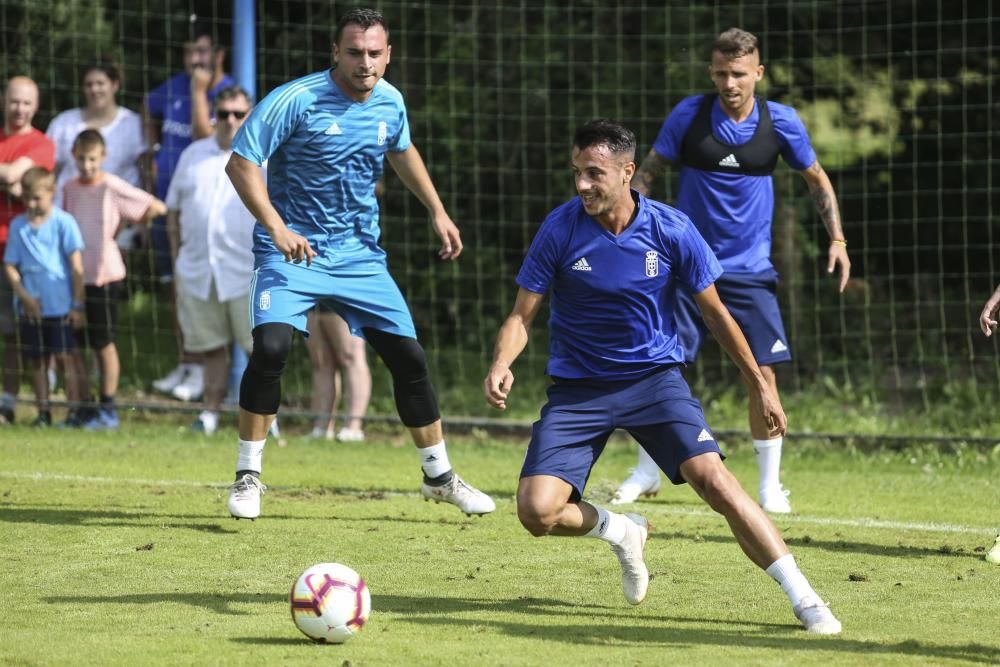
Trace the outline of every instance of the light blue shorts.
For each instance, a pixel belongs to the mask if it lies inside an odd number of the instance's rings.
[[[308,311],[321,302],[343,317],[354,335],[363,337],[362,330],[367,327],[405,337],[416,338],[415,328],[407,305],[397,285],[389,273],[383,258],[378,257],[359,262],[334,266],[315,260],[311,266],[284,261],[280,256],[259,263],[252,278],[250,311],[251,329],[266,323],[287,323],[308,337],[306,321]]]

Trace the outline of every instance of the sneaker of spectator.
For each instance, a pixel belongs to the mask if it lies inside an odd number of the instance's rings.
[[[175,398],[179,400],[188,402],[200,399],[204,392],[205,385],[204,378],[204,371],[202,365],[197,365],[192,367],[182,382],[175,386],[170,393]]]

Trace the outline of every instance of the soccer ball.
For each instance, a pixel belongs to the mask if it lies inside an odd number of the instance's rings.
[[[320,563],[307,568],[298,578],[290,591],[290,608],[292,619],[299,630],[309,637],[319,642],[334,643],[344,643],[360,631],[371,611],[370,593],[364,581],[353,569],[339,563]]]

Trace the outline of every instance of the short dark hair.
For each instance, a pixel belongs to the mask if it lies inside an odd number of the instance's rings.
[[[21,178],[22,191],[26,194],[34,190],[35,187],[44,184],[48,186],[50,190],[55,190],[55,175],[47,169],[41,166],[36,165],[25,171]]]
[[[80,132],[75,139],[72,146],[72,152],[76,153],[77,150],[86,151],[98,146],[102,148],[106,148],[106,143],[103,137],[99,131],[91,128]]]
[[[82,71],[81,84],[87,75],[94,71],[99,71],[105,74],[111,82],[121,84],[123,80],[122,70],[118,64],[110,60],[99,59],[88,63]]]
[[[251,99],[249,93],[243,88],[237,84],[233,84],[222,89],[217,93],[214,99],[214,105],[217,106],[219,102],[221,102],[239,97],[244,97],[249,104]]]
[[[388,41],[389,30],[383,15],[376,10],[367,8],[359,8],[350,11],[341,16],[336,27],[334,35],[334,44],[339,44],[342,33],[345,27],[349,25],[357,25],[366,31],[375,26],[380,26],[384,29]]]
[[[628,153],[631,160],[635,157],[636,139],[633,132],[618,122],[607,119],[596,119],[588,122],[578,128],[574,135],[573,145],[581,151],[589,147],[597,145],[605,145],[612,153],[617,154]]]
[[[229,36],[224,27],[212,21],[202,17],[193,16],[191,20],[189,34],[189,42],[195,42],[203,37],[208,38],[214,50],[221,48],[228,40]]]
[[[755,35],[747,31],[734,27],[723,32],[718,35],[713,45],[713,52],[718,51],[728,59],[733,59],[758,52],[758,40]]]

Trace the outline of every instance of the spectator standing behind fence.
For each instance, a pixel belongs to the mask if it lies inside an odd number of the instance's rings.
[[[986,302],[980,315],[979,322],[981,329],[988,338],[996,331],[1000,314],[1000,285],[998,285],[990,298]],[[990,549],[985,558],[989,562],[995,564],[1000,565],[1000,531],[998,531],[998,535],[992,548]]]
[[[31,125],[38,107],[39,93],[35,82],[27,77],[17,76],[9,79],[4,96],[4,124],[0,132],[0,258],[4,252],[11,220],[25,210],[21,197],[21,178],[30,167],[39,166],[52,170],[55,162],[55,148],[51,140]],[[16,397],[20,384],[18,344],[12,292],[5,274],[0,276],[0,334],[3,338],[4,350],[2,361],[2,393],[0,397],[0,423],[14,423]]]
[[[311,410],[315,416],[311,437],[321,439],[332,440],[336,432],[336,439],[343,442],[358,442],[364,440],[363,419],[369,404],[372,383],[364,339],[352,335],[345,320],[327,302],[322,302],[308,314],[307,328],[311,335],[306,339],[312,370],[312,391]],[[345,415],[342,428],[335,432],[333,412],[341,395]]]
[[[83,107],[66,110],[52,119],[46,131],[56,148],[56,204],[62,206],[63,186],[79,175],[74,156],[74,142],[83,130],[92,129],[98,131],[104,139],[106,157],[101,169],[104,173],[114,175],[132,186],[141,187],[140,159],[147,149],[141,115],[117,104],[116,99],[122,84],[121,70],[115,63],[99,61],[85,66],[81,83],[85,102]]]
[[[4,254],[5,274],[15,295],[24,355],[32,367],[32,382],[38,405],[38,415],[33,425],[42,427],[51,425],[52,419],[48,404],[47,358],[51,355],[63,369],[67,400],[72,403],[81,400],[76,391],[80,384],[76,374],[77,366],[72,357],[74,346],[73,329],[84,325],[83,241],[77,223],[68,213],[54,206],[55,176],[47,169],[35,166],[27,170],[20,181],[26,210],[11,222],[8,241]]]
[[[208,137],[213,133],[211,107],[217,93],[235,82],[224,71],[225,51],[208,23],[196,22],[190,40],[184,43],[184,71],[173,76],[148,94],[144,106],[146,134],[154,159],[149,169],[155,176],[153,193],[165,201],[170,182],[182,152],[192,141]],[[181,363],[165,377],[153,382],[154,389],[183,400],[193,400],[203,395],[204,376],[200,358],[186,355],[181,351]],[[152,221],[151,238],[155,262],[154,269],[165,283],[172,280],[172,261],[165,222],[162,218]]]
[[[839,267],[838,289],[843,292],[851,271],[836,195],[827,174],[817,160],[805,128],[793,108],[754,97],[755,86],[764,72],[755,35],[734,27],[720,34],[714,42],[709,72],[717,92],[685,98],[668,115],[653,146],[635,175],[635,189],[647,196],[652,183],[671,161],[680,163],[677,207],[690,217],[717,256],[725,272],[716,284],[720,297],[739,324],[766,379],[777,394],[777,379],[771,366],[789,361],[791,355],[776,296],[778,276],[770,260],[774,199],[771,175],[780,156],[804,178],[830,239],[827,269],[830,274]],[[779,478],[783,436],[771,436],[751,405],[748,416],[759,469],[759,500],[766,512],[785,513],[792,511]],[[691,295],[683,290],[678,293],[677,334],[688,364],[694,360],[708,331]],[[636,469],[617,491],[614,503],[632,502],[641,494],[655,494],[661,485],[657,466],[642,448]]]
[[[229,363],[228,345],[239,345],[248,353],[252,345],[249,309],[249,299],[254,260],[252,249],[255,220],[240,199],[224,170],[232,152],[232,139],[244,122],[251,106],[248,94],[237,85],[220,90],[215,99],[215,136],[194,141],[182,154],[167,196],[169,237],[174,266],[178,321],[182,330],[185,351],[203,355],[205,374],[205,408],[192,427],[211,435],[218,428],[218,410],[227,391]]]
[[[101,168],[107,157],[105,138],[97,129],[85,129],[74,141],[72,151],[76,176],[65,184],[63,196],[64,208],[78,222],[84,243],[83,253],[86,326],[76,339],[80,347],[87,345],[95,354],[100,372],[99,407],[96,411],[86,406],[67,418],[67,426],[83,426],[91,430],[116,430],[119,422],[114,403],[120,376],[120,361],[115,341],[118,307],[125,293],[126,268],[116,237],[124,228],[126,223],[145,223],[166,213],[166,205],[146,191]],[[81,362],[77,375],[81,382],[77,392],[83,400],[90,401],[89,379]]]

